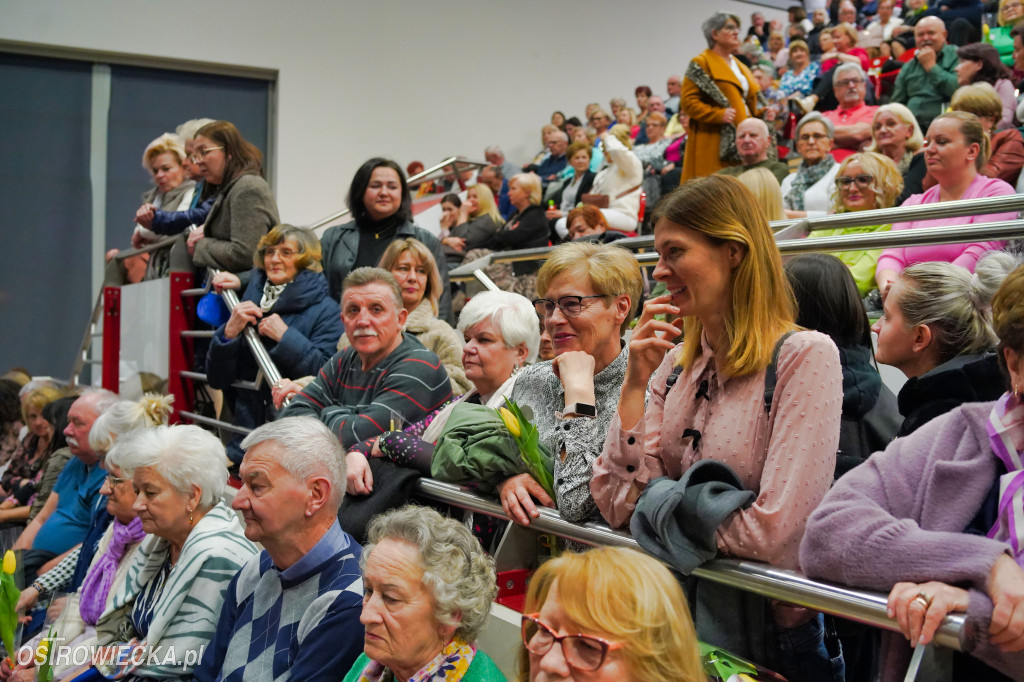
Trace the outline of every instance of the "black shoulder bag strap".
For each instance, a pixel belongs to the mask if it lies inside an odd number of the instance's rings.
[[[764,389],[764,398],[763,398],[766,415],[770,413],[773,401],[774,393],[777,381],[777,364],[781,349],[785,342],[796,331],[789,331],[782,335],[775,345],[770,365],[766,369]]]

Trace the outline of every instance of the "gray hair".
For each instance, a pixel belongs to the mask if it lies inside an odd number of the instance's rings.
[[[738,16],[734,14],[723,12],[716,12],[702,24],[702,31],[709,47],[714,47],[713,32],[720,30],[724,27],[727,21],[732,20],[737,24],[737,28],[741,26],[741,22]]]
[[[125,434],[113,447],[105,459],[108,464],[122,469],[127,477],[132,477],[137,469],[145,467],[151,468],[168,481],[171,486],[182,495],[191,495],[193,484],[201,490],[199,509],[207,510],[216,505],[223,495],[228,475],[227,458],[223,444],[217,437],[195,425],[179,425],[140,429]]]
[[[569,139],[568,134],[561,130],[557,130],[549,134],[553,137],[559,139],[568,143]]]
[[[812,111],[801,118],[797,125],[795,134],[798,137],[803,126],[808,123],[817,121],[825,127],[827,134],[830,139],[834,138],[834,127],[831,121],[824,117],[820,112]]]
[[[504,171],[500,165],[489,165],[484,168],[489,169],[493,171],[497,179],[504,179]]]
[[[843,63],[834,69],[832,80],[834,86],[838,81],[842,75],[848,72],[856,72],[865,83],[868,78],[859,63]]]
[[[187,121],[176,127],[176,134],[180,136],[186,142],[194,139],[199,130],[210,123],[214,123],[216,119],[206,118],[200,118]]]
[[[90,448],[95,453],[107,453],[119,438],[130,431],[166,423],[170,415],[173,396],[164,396],[153,394],[146,394],[138,401],[121,400],[115,403],[98,416],[90,430],[88,439]]]
[[[345,291],[351,288],[364,286],[377,283],[385,285],[390,289],[395,301],[398,311],[404,307],[400,289],[395,278],[389,271],[376,267],[361,267],[351,271],[344,279],[342,286],[342,300]]]
[[[421,563],[424,573],[422,581],[433,594],[436,604],[435,616],[442,625],[456,626],[455,635],[469,642],[475,641],[485,622],[497,590],[494,560],[482,550],[479,542],[462,523],[442,516],[435,510],[415,505],[406,506],[375,517],[368,526],[368,542],[359,561],[362,568],[378,543],[386,538],[406,542],[418,548]]]
[[[540,340],[536,312],[531,302],[522,295],[503,291],[485,291],[473,296],[466,304],[460,314],[457,325],[457,330],[461,333],[487,319],[497,329],[506,348],[512,349],[524,343],[528,350],[526,362],[531,363],[536,361]]]
[[[908,329],[921,325],[928,325],[932,330],[941,363],[963,354],[978,353],[994,349],[998,341],[992,325],[991,301],[1002,282],[1023,261],[1024,257],[1000,251],[989,251],[977,262],[973,276],[967,269],[945,262],[928,262],[915,264],[904,269],[899,276],[904,288],[898,306],[905,319]]]
[[[485,149],[485,156],[492,154],[496,154],[500,155],[504,158],[504,153],[500,147],[496,145],[492,145]]]
[[[318,419],[310,416],[298,416],[284,418],[264,424],[253,431],[241,442],[242,449],[246,451],[262,443],[270,441],[278,444],[286,451],[276,460],[295,480],[304,482],[314,477],[322,476],[328,479],[331,486],[331,502],[335,511],[340,507],[346,486],[346,470],[344,452],[336,435]]]

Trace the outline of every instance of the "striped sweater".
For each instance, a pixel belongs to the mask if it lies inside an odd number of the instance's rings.
[[[189,535],[156,603],[146,639],[130,638],[123,628],[136,598],[150,580],[160,572],[169,552],[169,542],[152,534],[143,540],[111,605],[97,623],[97,637],[100,645],[124,647],[117,661],[108,660],[96,667],[111,679],[146,677],[161,679],[189,679],[215,632],[227,588],[234,575],[257,550],[245,537],[237,515],[221,501],[198,521]]]
[[[398,430],[425,417],[450,399],[452,394],[449,378],[438,356],[428,350],[410,334],[405,334],[402,343],[389,355],[368,371],[362,371],[360,358],[354,349],[349,348],[338,353],[322,367],[317,377],[299,393],[282,413],[281,417],[306,415],[318,418],[332,430],[346,449],[389,430]]]

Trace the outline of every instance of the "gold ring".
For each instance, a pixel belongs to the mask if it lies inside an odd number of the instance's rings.
[[[921,603],[926,610],[930,608],[933,598],[927,595],[922,592],[917,595],[912,601],[912,603],[917,602]]]

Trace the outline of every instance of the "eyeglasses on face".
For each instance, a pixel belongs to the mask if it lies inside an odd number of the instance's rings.
[[[128,479],[117,477],[111,474],[108,474],[105,479],[108,487],[112,488],[119,484],[123,483]]]
[[[267,247],[264,252],[264,260],[275,255],[283,259],[289,259],[294,257],[298,253],[294,250],[287,247]]]
[[[214,151],[223,150],[224,146],[212,146],[214,147],[209,147],[194,149],[190,157],[193,162],[197,162],[200,161]]]
[[[550,317],[554,312],[556,305],[565,317],[575,317],[581,315],[583,308],[583,301],[587,299],[603,298],[609,295],[604,294],[598,295],[580,296],[576,295],[564,296],[555,301],[543,298],[533,300],[533,304],[539,317],[544,318]]]
[[[828,137],[825,133],[806,133],[798,136],[798,142],[808,142],[812,141],[817,142]]]
[[[835,82],[834,86],[850,87],[854,87],[863,84],[865,80],[858,78],[851,78],[849,79],[845,79]]]
[[[540,621],[537,614],[528,614],[523,616],[521,629],[523,644],[531,653],[541,656],[545,655],[557,641],[561,645],[564,658],[569,666],[581,671],[595,671],[601,667],[609,651],[623,647],[622,643],[612,643],[595,636],[580,634],[558,635],[548,626]]]
[[[873,176],[866,174],[859,174],[853,177],[841,176],[836,178],[835,183],[841,190],[849,189],[852,184],[856,184],[859,189],[870,189],[874,180]]]

